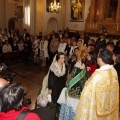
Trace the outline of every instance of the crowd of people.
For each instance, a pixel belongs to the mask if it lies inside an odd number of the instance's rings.
[[[31,60],[36,64],[38,64],[40,61],[41,58],[42,62],[42,66],[46,66],[47,57],[49,60],[51,64],[55,54],[58,52],[62,52],[66,54],[66,59],[71,57],[76,46],[80,47],[81,45],[81,40],[84,40],[84,44],[88,47],[87,48],[91,50],[91,49],[95,51],[96,50],[98,51],[99,49],[104,48],[108,45],[108,49],[111,48],[114,50],[119,50],[120,46],[120,42],[118,41],[115,45],[112,38],[110,37],[109,36],[109,41],[110,42],[106,43],[105,36],[101,34],[98,38],[97,40],[91,39],[87,33],[80,35],[76,30],[75,34],[71,33],[69,30],[69,28],[67,28],[63,31],[60,30],[56,33],[55,31],[49,32],[46,34],[42,34],[42,32],[39,33],[39,35],[31,35],[26,31],[28,30],[24,29],[24,33],[23,35],[19,35],[19,31],[17,30],[11,30],[3,29],[5,30],[0,29],[0,47],[1,53],[8,53],[12,52],[23,51],[23,59],[25,63],[29,63],[30,59]]]
[[[35,35],[34,37],[29,34],[25,28],[25,33],[21,39],[17,39],[13,39],[13,44],[15,40],[18,45],[21,40],[24,46],[22,46],[25,53],[24,59],[26,64],[32,56],[33,63],[38,64],[42,59],[42,67],[46,66],[46,62],[48,59],[50,66],[47,74],[43,80],[43,83],[37,98],[37,107],[46,107],[55,111],[56,115],[56,119],[63,120],[97,120],[101,119],[106,120],[119,120],[119,91],[120,69],[120,40],[115,45],[111,36],[106,44],[105,35],[101,34],[97,40],[91,39],[88,34],[82,35],[75,34],[71,37],[69,29],[66,29],[62,34],[62,31],[49,33],[47,35],[43,34]],[[15,116],[13,120],[15,120],[20,112],[27,109],[22,106],[22,98],[20,98],[24,92],[23,88],[19,85],[13,83],[13,84],[5,86],[1,93],[1,109],[0,116],[4,119],[8,113],[9,114],[14,116],[11,112],[15,112]],[[16,103],[5,103],[4,99],[8,99],[8,97],[4,98],[7,93],[10,99],[15,95],[16,99]],[[0,37],[2,41],[3,46],[7,43],[12,46],[10,39],[7,39],[4,44],[2,37]],[[36,116],[36,120],[41,118],[34,113],[29,113],[26,117],[32,116]],[[15,49],[11,48],[10,52]],[[15,94],[22,94],[19,96]],[[3,106],[7,106],[8,104],[8,108]],[[15,92],[18,90],[20,92]]]
[[[58,51],[52,56],[52,59],[54,55],[54,59],[51,65],[48,73],[43,82],[41,93],[39,94],[38,105],[42,105],[41,101],[45,98],[46,98],[46,106],[52,108],[50,109],[55,109],[56,112],[58,116],[57,116],[59,120],[84,120],[82,119],[88,120],[92,119],[94,120],[101,119],[99,118],[114,120],[119,119],[119,114],[118,110],[119,106],[119,78],[120,74],[119,71],[119,67],[118,67],[120,63],[120,42],[118,41],[115,46],[112,37],[106,44],[105,35],[101,34],[97,40],[97,41],[90,39],[90,37],[86,34],[83,38],[83,36],[77,39],[78,38],[74,36],[71,38],[69,38],[69,32],[67,32],[67,43],[65,38],[59,38],[60,43],[58,47]],[[63,72],[64,68],[60,66],[60,64],[56,58],[56,55],[59,55],[60,53],[64,53],[64,57],[62,56],[63,60],[62,62],[62,66],[65,64],[66,68],[66,74],[60,74],[62,75],[55,74],[60,72],[64,73]],[[66,82],[65,86],[60,84],[62,83],[61,82],[64,84],[64,78],[62,78],[62,81],[59,83],[58,77],[60,79],[61,77],[65,77]],[[56,69],[52,69],[51,66],[54,66],[54,68],[58,67],[58,68]],[[51,70],[54,75],[51,76]],[[50,94],[52,99],[48,100],[49,99]],[[57,95],[54,96],[54,95],[57,91]],[[97,93],[99,95],[96,97]],[[53,99],[57,98],[55,101]],[[51,86],[49,87],[50,82]],[[114,106],[112,103],[114,103],[115,102]],[[116,64],[116,60],[117,62],[118,64]],[[58,71],[58,69],[59,67],[59,72]],[[53,88],[58,87],[55,89]],[[58,44],[58,39],[57,42]],[[57,60],[57,65],[56,63]]]

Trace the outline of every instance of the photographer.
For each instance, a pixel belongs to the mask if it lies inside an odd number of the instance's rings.
[[[13,79],[15,75],[15,73],[10,73],[5,76],[3,76],[1,75],[3,71],[5,71],[7,68],[6,64],[2,63],[0,65],[0,78],[3,78],[9,82],[7,83],[13,83]]]
[[[23,106],[22,101],[23,103],[24,90],[22,86],[19,84],[13,83],[8,85],[7,85],[1,92],[0,96],[2,104],[1,105],[0,120],[22,120],[21,117],[22,112],[25,111],[26,111],[28,112],[24,118],[24,120],[40,120],[40,119],[37,114],[27,111],[30,110],[28,108]],[[20,119],[19,117],[20,115]]]
[[[0,93],[2,90],[3,89],[10,83],[8,81],[2,78],[1,79],[1,74],[3,70],[6,70],[7,66],[3,63],[1,64],[0,65]],[[0,100],[0,112],[1,110],[1,98]]]
[[[0,120],[55,120],[55,112],[53,112],[53,111],[43,107],[38,108],[31,110],[27,107],[23,106],[22,101],[23,101],[24,91],[23,87],[19,84],[14,83],[7,85],[6,85],[4,89],[1,91],[0,98],[2,103],[1,105]]]
[[[40,120],[41,117],[41,120],[55,120],[55,112],[44,107],[37,108],[32,110],[29,110],[27,106],[30,104],[31,99],[24,100],[25,93],[23,92],[23,88],[20,84],[12,83],[8,82],[8,80],[1,78],[0,79],[0,93],[1,91],[0,95],[1,99],[0,100],[0,120],[16,120],[17,119],[16,118],[14,118],[12,119],[13,115],[14,116],[11,112],[13,111],[15,114],[15,117],[18,117],[17,120]],[[20,109],[16,109],[16,105],[17,103],[18,105],[19,106],[23,107]],[[15,103],[14,105],[10,103],[10,100]],[[3,66],[1,67],[0,65],[1,71],[3,70]],[[22,100],[18,104],[18,102],[22,97]],[[18,101],[18,97],[18,96],[21,97]],[[6,103],[7,101],[7,105],[4,106],[6,107],[3,107]],[[21,112],[23,111],[25,110],[25,112]],[[7,113],[4,111],[8,111]],[[8,93],[5,92],[9,91],[8,92]],[[9,92],[10,94],[10,95],[8,94]],[[12,98],[13,98],[14,98],[13,101]],[[15,110],[13,109],[14,107],[15,109]],[[2,105],[2,110],[1,108]],[[12,74],[14,74],[13,72]],[[5,97],[6,95],[6,99]],[[10,105],[12,106],[9,106]],[[17,113],[17,116],[16,115]]]

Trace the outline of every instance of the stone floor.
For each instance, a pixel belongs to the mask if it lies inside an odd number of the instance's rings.
[[[42,81],[47,72],[49,67],[43,67],[40,65],[35,65],[31,64],[29,65],[25,65],[24,63],[21,63],[17,64],[13,64],[8,66],[8,69],[4,72],[5,74],[15,72],[13,73],[17,73],[16,74],[14,78],[14,82],[18,83],[22,83],[20,84],[24,87],[25,91],[28,94],[24,97],[26,98],[24,99],[31,98],[32,102],[32,105],[31,103],[30,107],[32,110],[35,106],[36,96],[37,98],[38,93],[42,83]]]
[[[15,77],[14,78],[14,82],[18,83],[22,83],[20,84],[24,87],[25,91],[28,94],[24,97],[26,98],[24,99],[31,98],[32,102],[31,106],[30,104],[30,109],[34,109],[35,105],[35,102],[40,88],[42,84],[42,81],[44,77],[47,73],[49,66],[49,65],[45,67],[43,67],[40,65],[34,65],[32,64],[26,65],[23,63],[18,63],[20,64],[16,64],[8,65],[8,67],[6,71],[4,71],[5,74],[10,73],[14,73],[12,72],[16,73]]]

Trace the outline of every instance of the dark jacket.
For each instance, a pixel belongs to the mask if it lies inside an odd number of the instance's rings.
[[[120,86],[120,63],[118,63],[114,65],[114,68],[116,69],[118,76],[119,84]]]
[[[103,40],[99,39],[96,41],[96,46],[98,50],[106,47],[106,40],[104,38]]]

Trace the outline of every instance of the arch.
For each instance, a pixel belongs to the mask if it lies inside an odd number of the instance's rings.
[[[59,25],[57,19],[52,17],[52,18],[49,19],[47,23],[47,30],[49,31],[53,31],[53,29],[56,33],[57,32],[59,27],[58,28]]]
[[[18,20],[15,18],[10,18],[8,22],[8,29],[11,30],[15,29],[15,22]]]

